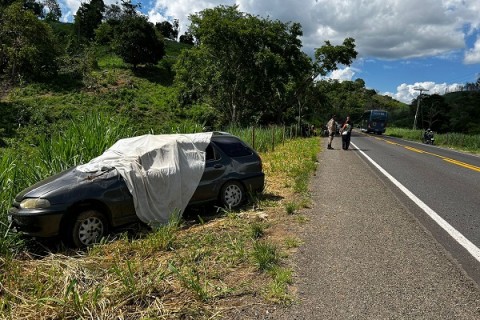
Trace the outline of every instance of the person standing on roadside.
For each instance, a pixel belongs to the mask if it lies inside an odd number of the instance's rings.
[[[334,149],[332,146],[333,139],[336,132],[336,126],[335,115],[332,115],[331,119],[329,120],[327,124],[327,128],[329,133],[328,141],[328,145],[327,149]]]
[[[342,149],[344,150],[348,150],[350,143],[351,134],[353,127],[352,122],[351,124],[350,118],[351,117],[347,116],[346,120],[341,129],[340,128],[340,132],[342,139]]]

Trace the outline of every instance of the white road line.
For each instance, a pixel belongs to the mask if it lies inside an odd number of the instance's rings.
[[[355,145],[356,144],[351,143],[360,153],[382,173],[408,197],[415,203],[456,241],[464,248],[480,263],[480,249],[476,246],[452,226],[421,200],[417,197],[397,180]]]

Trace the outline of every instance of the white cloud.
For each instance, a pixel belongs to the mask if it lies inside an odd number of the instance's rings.
[[[437,94],[442,95],[446,93],[451,92],[458,91],[461,85],[457,83],[452,84],[448,84],[444,83],[439,84],[432,82],[420,82],[413,84],[407,84],[403,83],[397,87],[397,93],[386,92],[382,95],[387,95],[399,101],[409,104],[420,94],[420,88],[424,94]]]
[[[349,67],[347,67],[343,69],[338,69],[333,71],[328,78],[342,81],[348,80],[346,81],[351,81],[354,75],[355,75],[355,71],[351,68]]]
[[[473,48],[470,49],[466,51],[464,61],[464,63],[469,64],[473,64],[480,63],[480,36],[476,41]]]
[[[471,33],[480,29],[480,1],[476,0],[416,0],[371,0],[367,1],[349,0],[304,0],[300,3],[296,0],[179,0],[175,1],[163,0],[148,1],[140,1],[143,12],[147,12],[151,22],[179,19],[182,34],[189,24],[189,15],[220,5],[238,5],[241,11],[267,18],[301,23],[304,32],[303,41],[305,52],[312,53],[314,48],[321,47],[326,39],[334,43],[340,43],[347,37],[354,37],[360,56],[392,59],[432,56],[465,49],[464,32]],[[63,19],[71,19],[83,0],[60,0],[64,13]],[[479,49],[471,49],[466,57],[466,62],[477,53]],[[117,0],[104,0],[107,5],[117,3]]]
[[[432,56],[465,49],[464,27],[469,25],[469,31],[474,30],[480,26],[480,5],[478,0],[425,0],[420,3],[416,0],[372,0],[368,1],[348,0],[305,0],[300,3],[296,0],[222,0],[180,0],[176,1],[156,0],[154,8],[149,13],[150,17],[157,19],[155,11],[166,10],[161,16],[178,18],[184,32],[189,23],[188,15],[219,5],[238,5],[241,11],[286,22],[301,22],[304,33],[303,42],[305,51],[309,53],[323,45],[325,40],[329,40],[333,43],[341,43],[346,36],[355,38],[360,56],[372,56],[385,59],[393,59]]]
[[[148,20],[153,23],[161,22],[167,20],[169,20],[168,17],[166,17],[159,12],[154,10],[150,10],[148,13]]]

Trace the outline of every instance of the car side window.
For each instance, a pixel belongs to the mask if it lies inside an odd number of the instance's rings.
[[[217,153],[212,145],[213,144],[209,144],[206,149],[206,161],[212,161],[220,159]]]
[[[253,153],[251,149],[245,145],[240,141],[236,139],[219,139],[215,141],[215,142],[223,152],[225,152],[228,156],[233,157],[240,157],[250,155],[254,154]]]

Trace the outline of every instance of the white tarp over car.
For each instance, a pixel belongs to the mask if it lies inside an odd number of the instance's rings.
[[[146,135],[119,140],[99,157],[95,158],[88,163],[77,167],[81,172],[94,172],[106,168],[116,168],[125,181],[133,197],[136,213],[140,220],[151,225],[167,223],[173,213],[183,212],[200,182],[205,166],[205,150],[211,140],[212,132],[207,133],[158,135]]]

